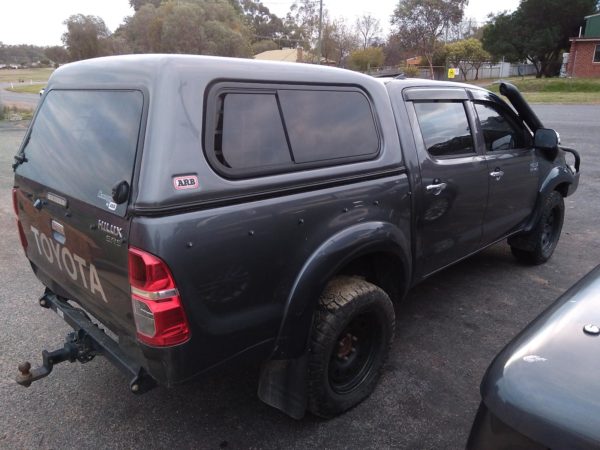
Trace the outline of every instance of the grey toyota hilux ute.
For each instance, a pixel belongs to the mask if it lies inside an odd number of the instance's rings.
[[[147,55],[102,58],[65,65],[54,72],[15,160],[14,203],[20,240],[34,272],[47,289],[38,301],[74,327],[62,349],[42,352],[43,365],[20,364],[17,382],[26,386],[50,373],[54,364],[105,356],[127,375],[132,393],[143,393],[157,384],[170,387],[224,363],[247,359],[262,363],[258,394],[262,400],[298,419],[308,412],[330,418],[358,404],[374,390],[394,334],[394,306],[410,287],[439,270],[507,237],[516,258],[537,265],[551,257],[560,235],[564,212],[563,198],[577,190],[580,160],[576,151],[560,147],[556,131],[546,129],[512,85],[500,85],[512,107],[491,92],[471,85],[413,79],[377,79],[350,71],[316,66],[197,56]]]

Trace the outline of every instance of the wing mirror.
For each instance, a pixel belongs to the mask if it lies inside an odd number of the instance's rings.
[[[558,147],[560,142],[558,133],[552,129],[540,128],[536,130],[534,137],[534,144],[535,148],[543,151],[549,156],[551,160],[555,159],[558,153]]]

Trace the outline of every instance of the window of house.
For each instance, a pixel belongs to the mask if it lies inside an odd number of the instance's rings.
[[[596,45],[595,50],[593,61],[593,62],[598,63],[600,63],[600,44],[598,45]]]
[[[501,111],[495,106],[490,104],[476,103],[475,107],[483,133],[487,151],[499,151],[520,148],[529,148],[531,145],[531,139],[524,127],[520,126],[505,112]]]
[[[449,157],[475,153],[475,149],[470,128],[463,103],[459,102],[415,102],[414,105],[425,146],[428,153],[435,157]]]
[[[369,99],[357,90],[304,89],[289,87],[267,86],[263,89],[249,88],[231,89],[228,85],[216,98],[214,119],[206,125],[214,130],[206,144],[210,161],[226,174],[240,177],[272,174],[298,170],[308,167],[319,167],[373,158],[379,153],[380,139]]]

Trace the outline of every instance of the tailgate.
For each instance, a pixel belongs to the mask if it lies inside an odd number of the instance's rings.
[[[114,333],[135,336],[135,327],[132,317],[131,296],[128,278],[128,249],[127,244],[130,222],[127,212],[140,133],[144,99],[141,92],[133,90],[55,90],[48,92],[17,157],[18,165],[15,176],[15,193],[19,218],[27,243],[26,253],[38,277],[47,286],[59,295],[74,300],[95,316]],[[121,191],[121,195],[112,195],[115,189]]]

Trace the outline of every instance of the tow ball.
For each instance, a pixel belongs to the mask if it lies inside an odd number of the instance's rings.
[[[29,387],[33,382],[41,379],[47,376],[52,372],[54,365],[66,361],[73,362],[78,361],[82,363],[88,362],[94,358],[96,352],[91,343],[84,330],[78,330],[68,334],[63,348],[50,352],[46,350],[42,350],[42,366],[32,369],[30,361],[19,364],[18,369],[20,373],[16,378],[17,383],[25,387]]]

